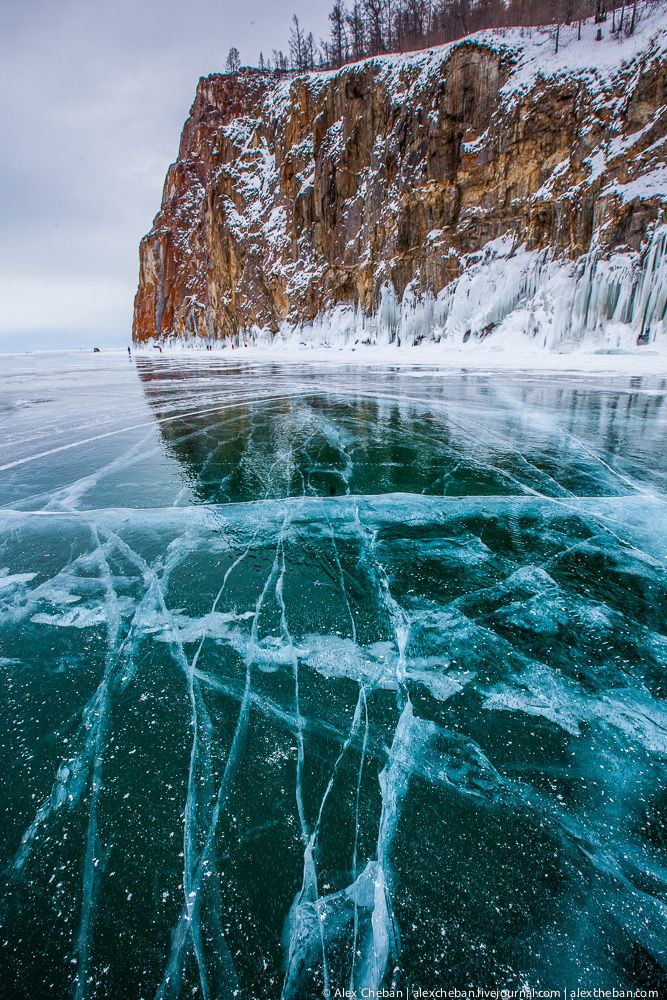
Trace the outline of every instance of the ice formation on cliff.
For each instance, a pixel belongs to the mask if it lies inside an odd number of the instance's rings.
[[[296,325],[285,323],[277,335],[255,328],[225,342],[263,344],[277,343],[340,347],[362,343],[412,345],[425,341],[449,342],[454,346],[493,334],[503,334],[498,343],[515,345],[517,336],[551,350],[565,350],[581,344],[610,349],[631,349],[642,343],[667,348],[665,325],[667,317],[667,225],[661,225],[652,232],[642,260],[635,254],[616,254],[607,260],[595,246],[582,260],[566,263],[554,259],[548,250],[537,252],[514,246],[511,238],[496,241],[458,278],[437,296],[416,294],[409,285],[400,301],[390,284],[383,288],[379,310],[369,318],[359,309],[343,306],[322,315],[314,324]]]

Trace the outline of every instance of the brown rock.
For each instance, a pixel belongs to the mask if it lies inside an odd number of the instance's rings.
[[[331,73],[313,74],[290,80],[276,74],[249,70],[202,78],[182,137],[177,162],[168,169],[160,213],[140,249],[140,274],[132,335],[137,342],[168,334],[223,337],[257,325],[275,331],[282,320],[307,321],[339,303],[353,303],[370,312],[377,307],[382,286],[390,281],[399,297],[411,282],[416,292],[437,293],[460,273],[468,257],[496,238],[511,234],[516,242],[571,258],[585,253],[595,238],[605,250],[639,249],[648,226],[664,211],[661,198],[626,200],[612,190],[664,162],[667,137],[667,65],[649,54],[610,77],[601,90],[586,72],[532,78],[526,87],[511,86],[522,56],[515,43],[474,40],[413,57],[378,58]]]

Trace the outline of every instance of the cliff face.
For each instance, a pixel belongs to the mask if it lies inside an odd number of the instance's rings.
[[[646,252],[647,234],[664,218],[667,195],[667,18],[647,12],[635,37],[594,42],[594,25],[586,24],[580,41],[575,27],[564,29],[560,51],[555,55],[553,33],[545,30],[486,32],[456,44],[408,56],[381,57],[335,71],[289,79],[254,71],[202,79],[182,135],[178,160],[168,171],[160,213],[141,246],[133,335],[138,342],[165,335],[227,337],[255,327],[275,331],[285,322],[304,323],[344,303],[371,315],[390,294],[395,302],[442,296],[482,260],[548,250],[549,259],[575,261],[593,249],[600,260],[624,252],[634,268]]]

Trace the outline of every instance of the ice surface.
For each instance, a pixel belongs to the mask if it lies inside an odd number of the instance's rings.
[[[561,983],[665,988],[665,800],[667,635],[665,385],[661,378],[551,376],[374,367],[360,368],[174,358],[128,360],[98,355],[15,361],[2,389],[25,400],[0,451],[0,643],[3,877],[0,912],[5,994],[62,996],[320,997],[326,989],[480,984],[552,986]]]

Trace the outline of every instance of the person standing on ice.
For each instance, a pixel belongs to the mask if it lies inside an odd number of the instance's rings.
[[[129,346],[127,347],[128,355],[128,356],[131,361],[131,347]]]

